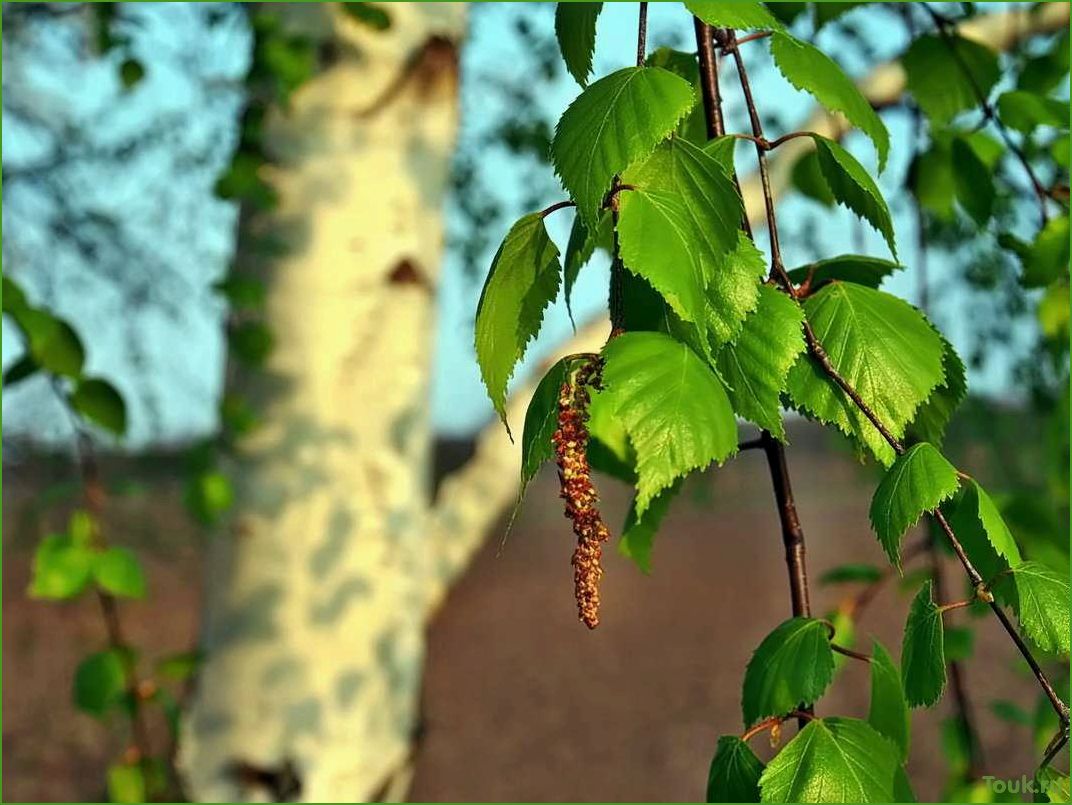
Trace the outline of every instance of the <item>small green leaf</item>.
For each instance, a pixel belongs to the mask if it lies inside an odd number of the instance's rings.
[[[905,628],[901,660],[903,685],[907,702],[911,707],[930,706],[936,703],[942,695],[946,681],[943,624],[941,611],[932,599],[932,582],[928,580],[921,588],[911,605]]]
[[[381,32],[390,29],[392,22],[390,17],[380,5],[366,2],[342,2],[341,7],[343,12],[351,19],[372,30]]]
[[[903,534],[917,522],[923,513],[933,511],[956,492],[959,486],[957,471],[938,450],[928,443],[922,442],[912,446],[894,462],[875,491],[870,508],[870,520],[882,546],[892,562],[900,569],[900,546]]]
[[[643,515],[637,515],[636,500],[631,503],[617,548],[620,554],[634,561],[643,573],[651,574],[651,560],[654,538],[673,500],[679,491],[680,483],[676,483],[663,491],[652,501]]]
[[[821,104],[831,111],[843,113],[848,121],[870,138],[877,152],[880,172],[884,170],[889,151],[889,134],[884,124],[869,102],[856,85],[831,58],[815,47],[784,32],[774,32],[771,42],[771,52],[778,69],[793,86],[810,94]]]
[[[126,430],[126,413],[125,404],[122,397],[112,384],[100,378],[82,378],[68,398],[73,408],[82,416],[118,436],[122,436]]]
[[[214,525],[233,503],[234,495],[233,488],[228,477],[222,473],[210,470],[196,474],[188,482],[184,498],[184,503],[195,518],[206,525]]]
[[[949,145],[935,139],[929,149],[917,155],[909,167],[907,181],[908,186],[922,208],[942,221],[949,221],[954,217],[955,187]]]
[[[1070,244],[1069,238],[1070,230],[1068,214],[1050,219],[1038,234],[1033,244],[1028,248],[1023,256],[1023,271],[1020,282],[1026,288],[1044,287],[1061,278],[1068,276],[1069,268]]]
[[[556,4],[555,21],[555,32],[559,47],[568,71],[582,87],[586,86],[591,70],[596,37],[596,22],[601,11],[603,3],[579,2],[560,2]]]
[[[36,374],[40,368],[31,355],[27,353],[14,363],[6,370],[3,372],[2,383],[6,389]]]
[[[645,66],[661,67],[679,76],[689,82],[698,97],[700,93],[700,77],[697,57],[695,53],[688,53],[666,47],[660,47],[650,53],[645,61]],[[674,131],[676,135],[706,149],[708,141],[708,132],[705,112],[702,104],[697,103],[685,117],[679,122]]]
[[[237,273],[230,273],[222,280],[218,282],[212,287],[223,296],[234,310],[258,310],[263,308],[266,295],[266,287],[264,282],[259,279]]]
[[[827,207],[833,207],[836,201],[821,173],[817,153],[813,151],[808,151],[799,158],[794,164],[791,175],[791,179],[793,187],[807,197]]]
[[[883,576],[883,571],[874,565],[866,564],[846,564],[832,568],[824,573],[819,580],[819,584],[860,583],[869,584],[880,580]]]
[[[145,68],[139,60],[132,58],[126,58],[120,65],[119,72],[120,80],[125,90],[129,90],[142,81],[145,75]]]
[[[947,662],[956,662],[969,659],[972,655],[974,644],[974,631],[966,627],[946,627],[944,633],[944,643]]]
[[[865,722],[852,718],[831,717],[811,720],[768,764],[760,779],[762,802],[791,803],[884,803],[894,801],[894,778],[900,766],[895,746]]]
[[[704,22],[717,28],[757,29],[776,31],[782,31],[784,27],[766,8],[763,3],[752,0],[735,0],[731,2],[714,2],[707,0],[686,0],[685,5],[690,12]]]
[[[124,762],[111,765],[107,773],[107,780],[109,800],[114,803],[137,803],[148,802],[145,774],[140,763],[129,763]]]
[[[35,553],[29,595],[34,598],[61,600],[73,598],[80,594],[89,583],[93,562],[93,552],[87,545],[76,542],[70,535],[53,534],[45,537],[39,544]]]
[[[899,748],[901,764],[907,761],[910,733],[910,716],[902,685],[900,671],[884,647],[877,640],[874,641],[870,665],[871,677],[871,693],[868,723],[878,732],[893,742]]]
[[[861,2],[817,2],[812,4],[815,16],[815,22],[816,30],[820,29],[831,22],[839,18],[846,13],[857,7],[866,4]]]
[[[678,122],[692,107],[695,101],[694,92],[688,82],[666,70],[654,67],[632,67],[622,69],[591,84],[567,109],[557,125],[551,149],[551,158],[557,173],[589,225],[594,224],[613,177],[647,154],[674,129]]]
[[[552,436],[557,427],[558,403],[561,388],[567,379],[570,363],[569,359],[562,359],[554,364],[541,380],[535,391],[527,409],[522,438],[522,464],[521,471],[522,493],[525,486],[536,474],[544,462],[554,458]]]
[[[1040,790],[1039,794],[1035,801],[1043,801],[1055,803],[1068,803],[1072,794],[1072,787],[1069,775],[1061,772],[1050,766],[1046,766],[1036,771],[1036,780]]]
[[[963,485],[963,491],[943,508],[951,527],[973,563],[984,579],[990,579],[1011,566],[1020,565],[1021,554],[1014,538],[994,502],[980,485],[973,479],[967,479]]]
[[[120,547],[112,547],[96,555],[93,566],[94,578],[100,587],[113,595],[132,598],[143,598],[146,590],[146,581],[140,561],[131,551]]]
[[[918,410],[914,419],[907,431],[916,439],[940,445],[943,439],[946,427],[956,409],[967,395],[966,371],[963,363],[951,344],[935,330],[942,344],[942,367],[944,378]]]
[[[763,764],[746,743],[736,736],[724,735],[719,738],[709,771],[706,794],[706,803],[751,803],[760,801],[759,780],[764,768]]]
[[[126,691],[125,657],[118,650],[109,650],[91,655],[82,662],[76,670],[74,681],[74,703],[81,710],[98,718],[103,716],[122,699]]]
[[[953,140],[951,152],[955,191],[958,202],[980,227],[985,225],[993,213],[995,197],[995,189],[991,172],[969,143],[963,138],[959,137]]]
[[[636,453],[631,443],[625,427],[615,410],[616,401],[608,395],[596,393],[591,395],[588,424],[589,440],[587,455],[590,465],[596,470],[631,485],[635,485],[637,479],[636,468]]]
[[[747,317],[755,310],[760,298],[760,280],[766,272],[767,265],[765,256],[744,232],[739,232],[736,245],[720,262],[709,282],[706,292],[706,317],[709,343],[716,348],[737,338]]]
[[[707,286],[717,275],[724,256],[738,245],[742,205],[734,186],[717,161],[703,150],[681,138],[673,137],[654,151],[651,156],[625,173],[622,180],[636,188],[623,194],[618,225],[620,252],[623,263],[631,272],[646,279],[664,298],[678,316],[696,327],[701,343],[705,342],[707,330]]]
[[[903,268],[899,263],[868,256],[847,254],[822,260],[793,269],[788,272],[790,279],[797,284],[810,280],[809,289],[814,292],[830,281],[841,280],[858,284],[877,289],[886,277]]]
[[[558,249],[548,236],[543,219],[538,212],[522,217],[510,230],[496,254],[481,294],[476,315],[475,338],[477,356],[484,382],[496,410],[507,427],[505,406],[507,383],[517,363],[522,359],[528,344],[537,334],[541,325],[544,311],[557,295],[560,281]]]
[[[878,186],[861,164],[843,147],[832,140],[813,134],[820,171],[836,201],[868,221],[882,235],[895,258],[897,254],[892,221],[889,210]]]
[[[730,402],[720,381],[701,359],[686,346],[661,333],[625,333],[611,340],[602,350],[606,363],[603,373],[605,390],[596,396],[610,403],[626,431],[637,455],[637,515],[642,516],[658,493],[693,470],[705,467],[712,461],[721,462],[737,450],[737,426]]]
[[[564,287],[565,300],[571,319],[573,314],[571,304],[572,292],[581,270],[589,261],[597,248],[602,248],[609,256],[613,247],[613,226],[612,217],[609,212],[604,212],[600,217],[598,227],[593,231],[588,230],[581,215],[575,215],[563,261]]]
[[[190,651],[177,653],[163,657],[155,665],[155,673],[165,679],[181,682],[191,678],[202,664],[204,657],[200,651]]]
[[[1002,94],[997,101],[998,116],[1004,124],[1025,134],[1030,134],[1039,126],[1049,126],[1068,129],[1070,110],[1069,101],[1051,98],[1032,92],[1014,90]]]
[[[742,709],[745,726],[749,727],[761,719],[769,716],[786,714],[802,705],[808,705],[820,698],[833,679],[834,667],[834,654],[830,646],[827,624],[818,619],[795,617],[782,623],[763,640],[748,663],[743,684]]]
[[[25,295],[18,284],[9,277],[5,275],[2,279],[2,291],[0,291],[0,295],[2,295],[2,310],[4,313],[13,314],[28,307],[28,303]]]
[[[30,353],[36,362],[45,370],[54,374],[77,378],[81,372],[84,361],[84,350],[80,339],[71,327],[65,322],[40,309],[26,307],[18,310],[13,314],[15,321],[27,338]]]
[[[980,104],[978,92],[986,96],[999,79],[1000,73],[997,55],[985,45],[956,35],[950,35],[947,42],[941,36],[928,34],[917,38],[901,58],[907,77],[907,88],[936,129],[948,123],[958,112],[974,108]]]
[[[768,285],[761,285],[759,289],[759,302],[757,308],[744,322],[743,328],[732,344],[725,345],[718,353],[717,366],[729,389],[729,397],[737,414],[751,421],[784,441],[785,433],[781,410],[781,394],[785,390],[788,371],[805,347],[802,328],[804,315],[801,306],[787,295]]]
[[[275,346],[275,338],[269,326],[263,321],[248,320],[239,323],[231,327],[228,332],[228,345],[233,355],[243,364],[252,368],[262,368]]]
[[[917,410],[943,378],[941,339],[922,315],[904,301],[886,293],[850,283],[832,281],[803,302],[806,315],[835,369],[856,391],[889,431],[899,439]],[[787,387],[790,400],[798,408],[821,421],[832,424],[870,449],[879,461],[888,467],[896,455],[875,427],[809,355],[803,355],[789,371]]]
[[[1015,611],[1023,633],[1042,650],[1067,655],[1070,650],[1070,584],[1068,579],[1037,562],[1027,561],[1012,568],[1010,573],[1000,577],[993,587],[996,596]]]
[[[993,714],[1001,720],[1014,725],[1029,728],[1033,727],[1034,721],[1032,715],[1026,711],[1016,703],[1008,700],[999,699],[993,700],[990,704],[990,709]]]

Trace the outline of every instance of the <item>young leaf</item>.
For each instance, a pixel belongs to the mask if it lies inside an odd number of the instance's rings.
[[[516,364],[522,359],[529,341],[538,333],[545,309],[554,299],[558,292],[560,277],[557,248],[548,236],[544,222],[539,212],[523,216],[511,229],[497,252],[482,291],[476,314],[475,340],[477,356],[483,379],[496,410],[507,427],[505,405],[507,384]]]
[[[797,284],[810,280],[809,289],[814,292],[830,281],[841,280],[858,284],[877,289],[886,277],[903,268],[899,263],[868,256],[848,254],[822,260],[793,269],[788,272],[790,279]]]
[[[850,283],[833,281],[804,301],[805,314],[835,369],[841,374],[895,436],[900,437],[919,406],[942,380],[942,340],[919,312],[904,301],[886,293]],[[821,421],[833,424],[868,447],[882,464],[889,466],[895,457],[892,449],[860,410],[808,355],[803,355],[789,371],[787,387],[792,404]]]
[[[881,569],[873,565],[867,564],[846,564],[832,568],[824,573],[819,579],[819,583],[825,585],[843,583],[863,583],[868,584],[873,583],[882,578],[883,573]]]
[[[730,399],[737,414],[753,422],[784,441],[785,433],[782,419],[780,396],[785,389],[788,370],[805,347],[802,329],[803,311],[797,302],[771,286],[761,285],[759,289],[759,302],[755,311],[745,320],[742,330],[733,343],[725,345],[717,355],[717,367],[728,385]]]
[[[660,333],[627,333],[611,340],[603,349],[606,364],[603,373],[605,390],[599,395],[609,402],[628,434],[637,456],[637,515],[642,516],[655,496],[679,478],[714,461],[721,462],[736,451],[737,439],[736,420],[722,384],[710,369],[686,346]]]
[[[571,300],[573,288],[581,270],[589,261],[597,248],[603,248],[609,255],[613,247],[613,238],[612,217],[609,212],[604,212],[600,217],[596,228],[592,231],[585,225],[584,220],[580,215],[575,215],[563,261],[564,294],[568,312],[572,320]]]
[[[188,480],[184,496],[184,503],[195,518],[206,525],[214,525],[233,503],[234,491],[229,478],[221,472],[209,470],[195,475]]]
[[[973,479],[965,480],[962,492],[943,508],[951,527],[973,563],[987,581],[1009,567],[1019,565],[1022,560],[1017,544],[994,502],[980,485]]]
[[[950,35],[947,42],[942,36],[928,34],[917,38],[901,59],[907,75],[907,88],[936,129],[948,123],[958,112],[980,105],[976,88],[986,96],[998,80],[1000,73],[997,55],[985,45],[956,35]]]
[[[1018,90],[1003,93],[997,100],[998,116],[1004,124],[1025,134],[1030,134],[1040,125],[1057,127],[1067,129],[1070,115],[1069,102],[1047,97],[1036,93]]]
[[[2,290],[0,290],[0,296],[2,296],[2,312],[13,315],[18,311],[29,307],[25,294],[17,283],[8,276],[3,276],[2,281]]]
[[[768,764],[760,779],[762,802],[789,803],[884,803],[894,801],[894,777],[899,766],[897,748],[865,722],[852,718],[831,717],[811,720]]]
[[[791,174],[791,181],[794,188],[805,196],[827,207],[834,207],[835,199],[821,174],[816,151],[808,151],[795,162]]]
[[[567,378],[570,362],[565,358],[555,363],[543,377],[535,390],[527,408],[522,438],[521,495],[527,484],[536,474],[544,462],[555,457],[552,442],[552,436],[557,427],[558,403],[561,387]]]
[[[710,766],[706,794],[706,803],[751,803],[760,801],[759,782],[764,766],[748,745],[737,736],[725,735],[719,738],[714,756]]]
[[[69,398],[71,405],[79,414],[110,431],[117,436],[122,436],[126,429],[126,411],[123,398],[111,383],[99,378],[82,378]]]
[[[681,138],[673,137],[654,151],[651,156],[625,173],[622,181],[637,188],[623,193],[618,228],[621,256],[626,268],[649,282],[665,299],[680,318],[695,325],[702,340],[706,338],[706,288],[721,267],[721,258],[738,245],[742,204],[732,183],[717,161],[703,150]]]
[[[632,502],[624,524],[618,548],[620,554],[634,561],[643,573],[651,574],[651,558],[654,538],[672,502],[680,488],[680,483],[676,483],[660,493],[650,504],[642,516],[637,514],[636,499]]]
[[[881,233],[895,258],[897,254],[891,216],[885,201],[877,185],[860,163],[841,145],[819,135],[813,134],[820,171],[836,201],[867,220],[875,229]]]
[[[994,591],[1001,601],[1011,606],[1016,613],[1023,633],[1042,650],[1067,655],[1070,650],[1070,613],[1069,609],[1070,587],[1069,580],[1038,562],[1026,561],[1012,568],[1010,573],[1002,576],[994,586]]]
[[[1022,258],[1023,270],[1020,281],[1025,288],[1046,287],[1063,276],[1068,276],[1070,250],[1069,237],[1070,231],[1068,214],[1049,220],[1036,237],[1034,243],[1027,248]]]
[[[34,557],[32,578],[28,594],[34,598],[60,600],[72,598],[80,594],[89,582],[93,561],[93,552],[88,546],[76,541],[66,534],[52,534],[44,538],[38,546]]]
[[[591,396],[588,425],[589,432],[588,459],[592,468],[631,485],[635,486],[637,478],[636,469],[637,457],[625,427],[615,410],[616,402],[611,396],[598,392],[592,392]]]
[[[901,673],[884,647],[876,640],[873,645],[870,667],[871,675],[871,693],[868,723],[878,732],[893,742],[899,750],[901,764],[907,761],[910,732],[910,716],[901,681]]]
[[[582,87],[586,86],[591,69],[596,37],[596,23],[603,4],[599,2],[559,2],[556,7],[555,20],[555,32],[559,47],[568,71]]]
[[[832,59],[813,46],[783,32],[775,32],[772,37],[771,52],[778,69],[793,86],[810,94],[821,104],[832,111],[843,113],[848,121],[862,131],[873,143],[877,152],[880,172],[884,169],[889,151],[889,134],[881,119],[856,85]]]
[[[645,61],[645,66],[661,67],[679,76],[689,82],[698,97],[700,93],[700,77],[697,57],[695,53],[688,53],[661,46],[649,54]],[[678,124],[675,129],[675,134],[703,148],[708,141],[706,118],[702,104],[696,103],[692,109]]]
[[[168,655],[160,659],[155,666],[155,673],[165,679],[181,682],[191,678],[201,665],[204,659],[203,653],[195,650]]]
[[[96,555],[93,565],[93,575],[98,585],[104,590],[116,596],[135,598],[143,598],[146,590],[146,583],[143,569],[137,557],[129,550],[119,547],[112,547]]]
[[[958,137],[952,141],[951,152],[955,191],[958,202],[979,226],[985,226],[993,212],[995,197],[995,189],[991,172],[969,143],[964,138]]]
[[[905,628],[901,659],[903,684],[907,703],[913,707],[930,706],[937,702],[941,696],[946,682],[946,669],[942,614],[932,599],[932,583],[929,579],[920,589],[911,605]]]
[[[742,709],[745,726],[749,727],[764,717],[785,714],[800,706],[813,703],[821,696],[833,679],[834,667],[834,654],[830,646],[827,625],[819,619],[794,617],[782,623],[763,640],[748,663],[743,684]]]
[[[709,342],[717,347],[737,338],[747,317],[756,309],[760,293],[760,280],[767,270],[766,257],[743,231],[738,233],[736,246],[726,254],[710,278],[706,293],[706,318]]]
[[[26,337],[30,353],[38,365],[50,373],[76,378],[81,372],[84,361],[84,349],[78,336],[67,323],[42,310],[28,307],[22,307],[13,313],[14,320]]]
[[[942,343],[942,367],[944,378],[918,410],[913,421],[907,430],[914,438],[940,445],[943,439],[946,427],[956,409],[967,395],[966,371],[963,363],[953,347],[941,334],[936,332]]]
[[[928,443],[922,442],[912,446],[894,462],[875,491],[870,508],[870,520],[879,540],[892,563],[900,569],[900,544],[904,533],[917,522],[923,513],[932,511],[957,491],[959,484],[956,470],[937,449]]]
[[[717,28],[761,29],[775,31],[782,31],[784,27],[766,8],[762,3],[751,0],[735,0],[731,2],[712,2],[708,0],[686,0],[685,5],[690,12],[704,22]]]
[[[114,803],[137,803],[148,802],[146,781],[144,772],[140,763],[132,763],[123,762],[112,764],[107,770],[107,781],[109,800]]]
[[[1072,794],[1072,787],[1069,775],[1065,774],[1050,766],[1046,766],[1036,771],[1036,780],[1040,791],[1034,800],[1056,803],[1068,803]]]
[[[622,69],[593,83],[569,106],[558,123],[551,148],[551,158],[557,173],[589,225],[595,225],[600,209],[613,177],[647,154],[674,129],[680,119],[692,108],[695,98],[690,84],[669,71],[653,67],[632,67]]]
[[[121,699],[125,691],[126,679],[123,655],[117,650],[109,650],[91,655],[80,664],[75,673],[73,694],[75,704],[80,710],[97,717],[102,717]]]

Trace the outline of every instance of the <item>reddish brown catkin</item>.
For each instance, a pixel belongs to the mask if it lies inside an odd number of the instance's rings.
[[[589,436],[587,425],[590,398],[588,387],[600,388],[602,360],[596,356],[579,368],[572,379],[567,379],[561,387],[558,402],[558,426],[552,438],[559,470],[562,497],[565,502],[565,516],[572,521],[573,530],[577,537],[577,545],[572,558],[576,597],[579,617],[590,630],[599,624],[599,582],[604,572],[601,565],[602,543],[611,536],[598,509],[598,496],[591,480],[591,471],[586,452]]]

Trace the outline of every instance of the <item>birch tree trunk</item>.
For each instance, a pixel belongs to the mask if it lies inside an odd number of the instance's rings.
[[[268,121],[267,149],[278,165],[270,179],[281,200],[271,222],[288,250],[272,267],[265,310],[277,344],[250,397],[261,405],[264,425],[239,448],[235,516],[229,534],[218,537],[212,548],[203,641],[207,656],[185,725],[180,760],[191,797],[209,801],[251,800],[364,801],[378,794],[406,764],[416,720],[429,573],[435,572],[429,525],[430,469],[429,390],[436,286],[443,248],[442,208],[457,123],[457,47],[465,24],[462,4],[391,4],[391,27],[383,33],[364,29],[342,16],[337,3],[305,7],[293,13],[309,25],[332,28],[339,55],[329,68],[295,94],[290,112]]]

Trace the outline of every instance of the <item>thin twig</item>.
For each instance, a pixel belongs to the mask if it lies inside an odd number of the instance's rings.
[[[835,652],[854,659],[870,664],[872,660],[870,656],[830,642],[831,649]]]
[[[556,211],[567,208],[576,206],[575,202],[569,200],[557,202],[540,211],[540,216],[544,218]]]
[[[804,722],[813,720],[816,718],[814,714],[806,710],[801,710],[797,709],[783,715],[769,717],[759,722],[740,736],[741,741],[747,742],[756,735],[778,726],[785,721],[791,718],[795,717]]]
[[[644,65],[646,57],[647,16],[648,10],[648,2],[639,2],[638,28],[637,51],[636,66],[640,67]]]

